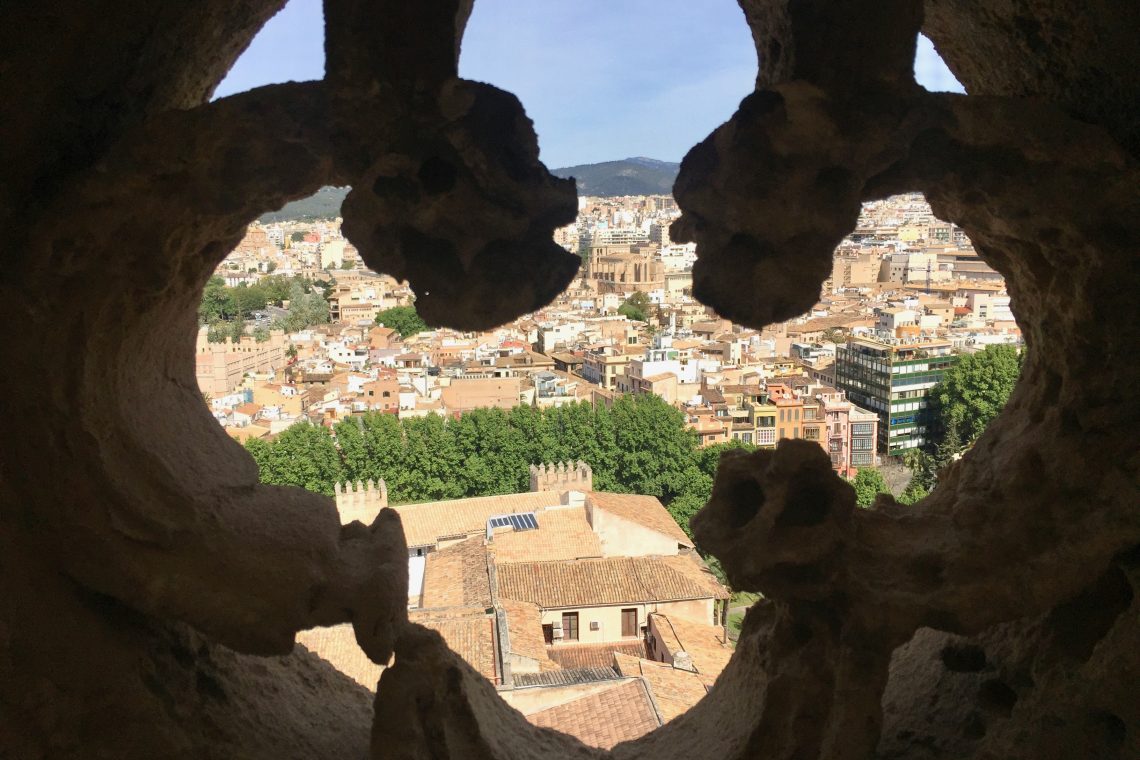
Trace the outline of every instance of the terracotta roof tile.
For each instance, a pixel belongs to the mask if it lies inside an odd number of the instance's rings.
[[[672,665],[616,653],[614,659],[619,675],[641,677],[648,684],[649,690],[664,722],[667,722],[684,713],[706,695],[707,689],[700,676],[688,671],[675,669]]]
[[[616,684],[612,687],[560,705],[528,715],[527,719],[534,725],[549,728],[574,736],[587,745],[607,750],[622,742],[636,739],[658,727],[660,723],[643,682],[639,678]]]
[[[622,519],[628,520],[675,539],[678,543],[691,548],[692,542],[656,497],[643,495],[619,494],[593,491],[589,493],[588,497],[594,506]]]
[[[494,623],[492,617],[479,608],[455,608],[443,611],[409,611],[409,621],[437,631],[443,638],[448,647],[454,651],[482,675],[494,683],[498,677],[494,652]]]
[[[509,646],[510,653],[533,659],[538,661],[540,670],[560,670],[560,665],[549,657],[542,630],[541,615],[538,606],[531,603],[500,598],[499,605],[506,615]]]
[[[692,581],[702,586],[710,597],[721,600],[728,599],[730,595],[727,588],[720,583],[695,550],[686,550],[676,555],[661,558],[667,565],[684,575]]]
[[[600,541],[587,520],[584,507],[567,507],[541,510],[535,513],[538,526],[537,530],[496,532],[489,546],[497,565],[514,562],[576,559],[584,557],[602,557]]]
[[[666,615],[659,613],[649,613],[650,621],[661,635],[663,645],[671,653],[682,650],[688,653],[699,673],[713,680],[723,671],[732,655],[732,650],[726,643],[724,629],[718,626],[702,624],[676,615]]]
[[[710,585],[694,561],[684,556],[670,557],[648,556],[544,562],[526,562],[500,565],[495,569],[500,597],[532,602],[545,609],[713,598],[727,598],[727,591]]]
[[[442,550],[427,553],[425,564],[421,607],[426,609],[462,606],[470,606],[485,609],[491,607],[490,582],[487,567],[487,553],[482,537],[474,537]]]
[[[560,495],[554,492],[533,492],[527,493],[502,495],[395,506],[402,521],[408,546],[414,548],[434,545],[442,538],[468,536],[485,531],[487,519],[494,515],[527,512],[560,503]]]
[[[644,657],[646,653],[644,643],[640,640],[625,642],[612,642],[601,644],[557,645],[547,648],[548,657],[565,669],[602,668],[613,668],[614,656],[620,654],[637,658]]]
[[[351,623],[339,625],[302,631],[297,634],[296,642],[363,686],[374,692],[384,667],[371,662],[357,643]]]

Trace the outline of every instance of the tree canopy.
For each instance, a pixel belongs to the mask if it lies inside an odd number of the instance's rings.
[[[269,305],[280,306],[288,299],[291,303],[290,317],[283,320],[280,326],[284,329],[296,330],[310,325],[328,322],[328,305],[323,295],[314,288],[315,283],[306,278],[274,275],[264,277],[252,285],[242,284],[235,287],[227,287],[223,278],[215,275],[206,284],[199,307],[200,324],[213,326],[220,322],[243,321],[252,318],[255,312],[266,309]],[[293,317],[294,303],[301,307]]]
[[[879,493],[890,493],[890,489],[878,468],[869,467],[867,468],[858,468],[855,477],[851,482],[855,490],[857,506],[866,508],[871,506]]]
[[[930,397],[941,427],[948,434],[953,430],[965,446],[980,436],[988,423],[998,415],[1006,403],[1015,385],[1021,370],[1021,354],[1016,347],[1008,345],[992,345],[977,353],[964,355],[946,371],[941,382],[931,390]]]
[[[251,438],[245,445],[261,468],[261,481],[270,484],[300,486],[319,493],[332,494],[335,481],[385,480],[392,504],[524,492],[529,484],[529,464],[584,461],[593,469],[595,490],[657,495],[686,532],[689,518],[708,500],[720,452],[729,445],[698,449],[696,435],[686,427],[683,415],[655,395],[620,396],[610,408],[584,402],[546,409],[520,405],[510,410],[477,409],[452,419],[436,415],[400,420],[394,415],[376,412],[341,420],[330,430],[303,423],[290,428],[271,442]]]
[[[652,305],[648,295],[641,291],[636,291],[627,298],[625,300],[618,309],[619,313],[634,321],[647,321]]]
[[[907,452],[905,460],[913,475],[911,482],[900,498],[916,501],[937,486],[938,473],[953,461],[981,435],[985,428],[1004,408],[1020,374],[1022,356],[1016,347],[1007,345],[988,346],[979,352],[962,356],[943,376],[943,381],[930,390],[929,401],[935,424],[923,450]]]
[[[344,480],[344,470],[340,456],[327,429],[302,422],[283,431],[272,443],[253,438],[246,441],[246,448],[259,466],[262,482],[276,485],[295,486],[330,496],[334,495],[334,483]]]
[[[276,322],[278,327],[289,332],[301,330],[313,325],[329,323],[330,318],[329,306],[325,297],[315,289],[310,289],[307,293],[301,283],[294,283],[290,289],[288,296],[288,314]]]
[[[429,329],[414,307],[408,306],[399,306],[380,311],[375,318],[375,323],[396,330],[403,337],[407,337]]]

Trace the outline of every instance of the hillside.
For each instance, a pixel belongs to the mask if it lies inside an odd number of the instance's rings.
[[[565,178],[572,177],[576,178],[579,195],[611,197],[626,195],[647,195],[670,194],[680,164],[641,157],[554,169],[551,174]],[[324,187],[312,196],[288,203],[282,209],[262,215],[259,220],[264,223],[301,220],[330,219],[339,216],[339,209],[350,187]]]
[[[264,214],[259,218],[262,223],[289,221],[325,219],[332,219],[340,215],[340,207],[350,188],[346,187],[331,187],[325,186],[312,196],[287,203],[282,209]]]
[[[554,169],[551,173],[561,177],[573,177],[577,180],[578,194],[609,197],[627,195],[647,195],[670,194],[679,169],[680,164],[640,157]]]

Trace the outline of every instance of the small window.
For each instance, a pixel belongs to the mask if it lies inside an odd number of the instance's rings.
[[[579,614],[576,612],[562,614],[562,619],[563,639],[566,641],[579,641]]]
[[[553,624],[544,624],[542,626],[544,641],[548,646],[553,643]]]

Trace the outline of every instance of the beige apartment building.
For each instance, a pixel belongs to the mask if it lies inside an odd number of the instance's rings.
[[[282,330],[272,330],[268,340],[259,342],[246,334],[236,344],[228,338],[223,343],[210,343],[207,337],[207,327],[201,327],[198,332],[196,346],[196,375],[201,392],[216,396],[227,394],[239,387],[246,374],[262,374],[281,370],[287,362],[286,351],[289,343]]]
[[[488,378],[462,378],[450,379],[449,383],[441,386],[440,398],[445,414],[457,416],[474,409],[487,408],[495,408],[509,410],[518,405],[521,399],[522,383],[520,377],[492,377]]]
[[[582,375],[588,381],[608,390],[614,390],[617,386],[619,377],[625,373],[626,368],[632,357],[621,347],[606,346],[591,349],[584,354],[582,368]]]

